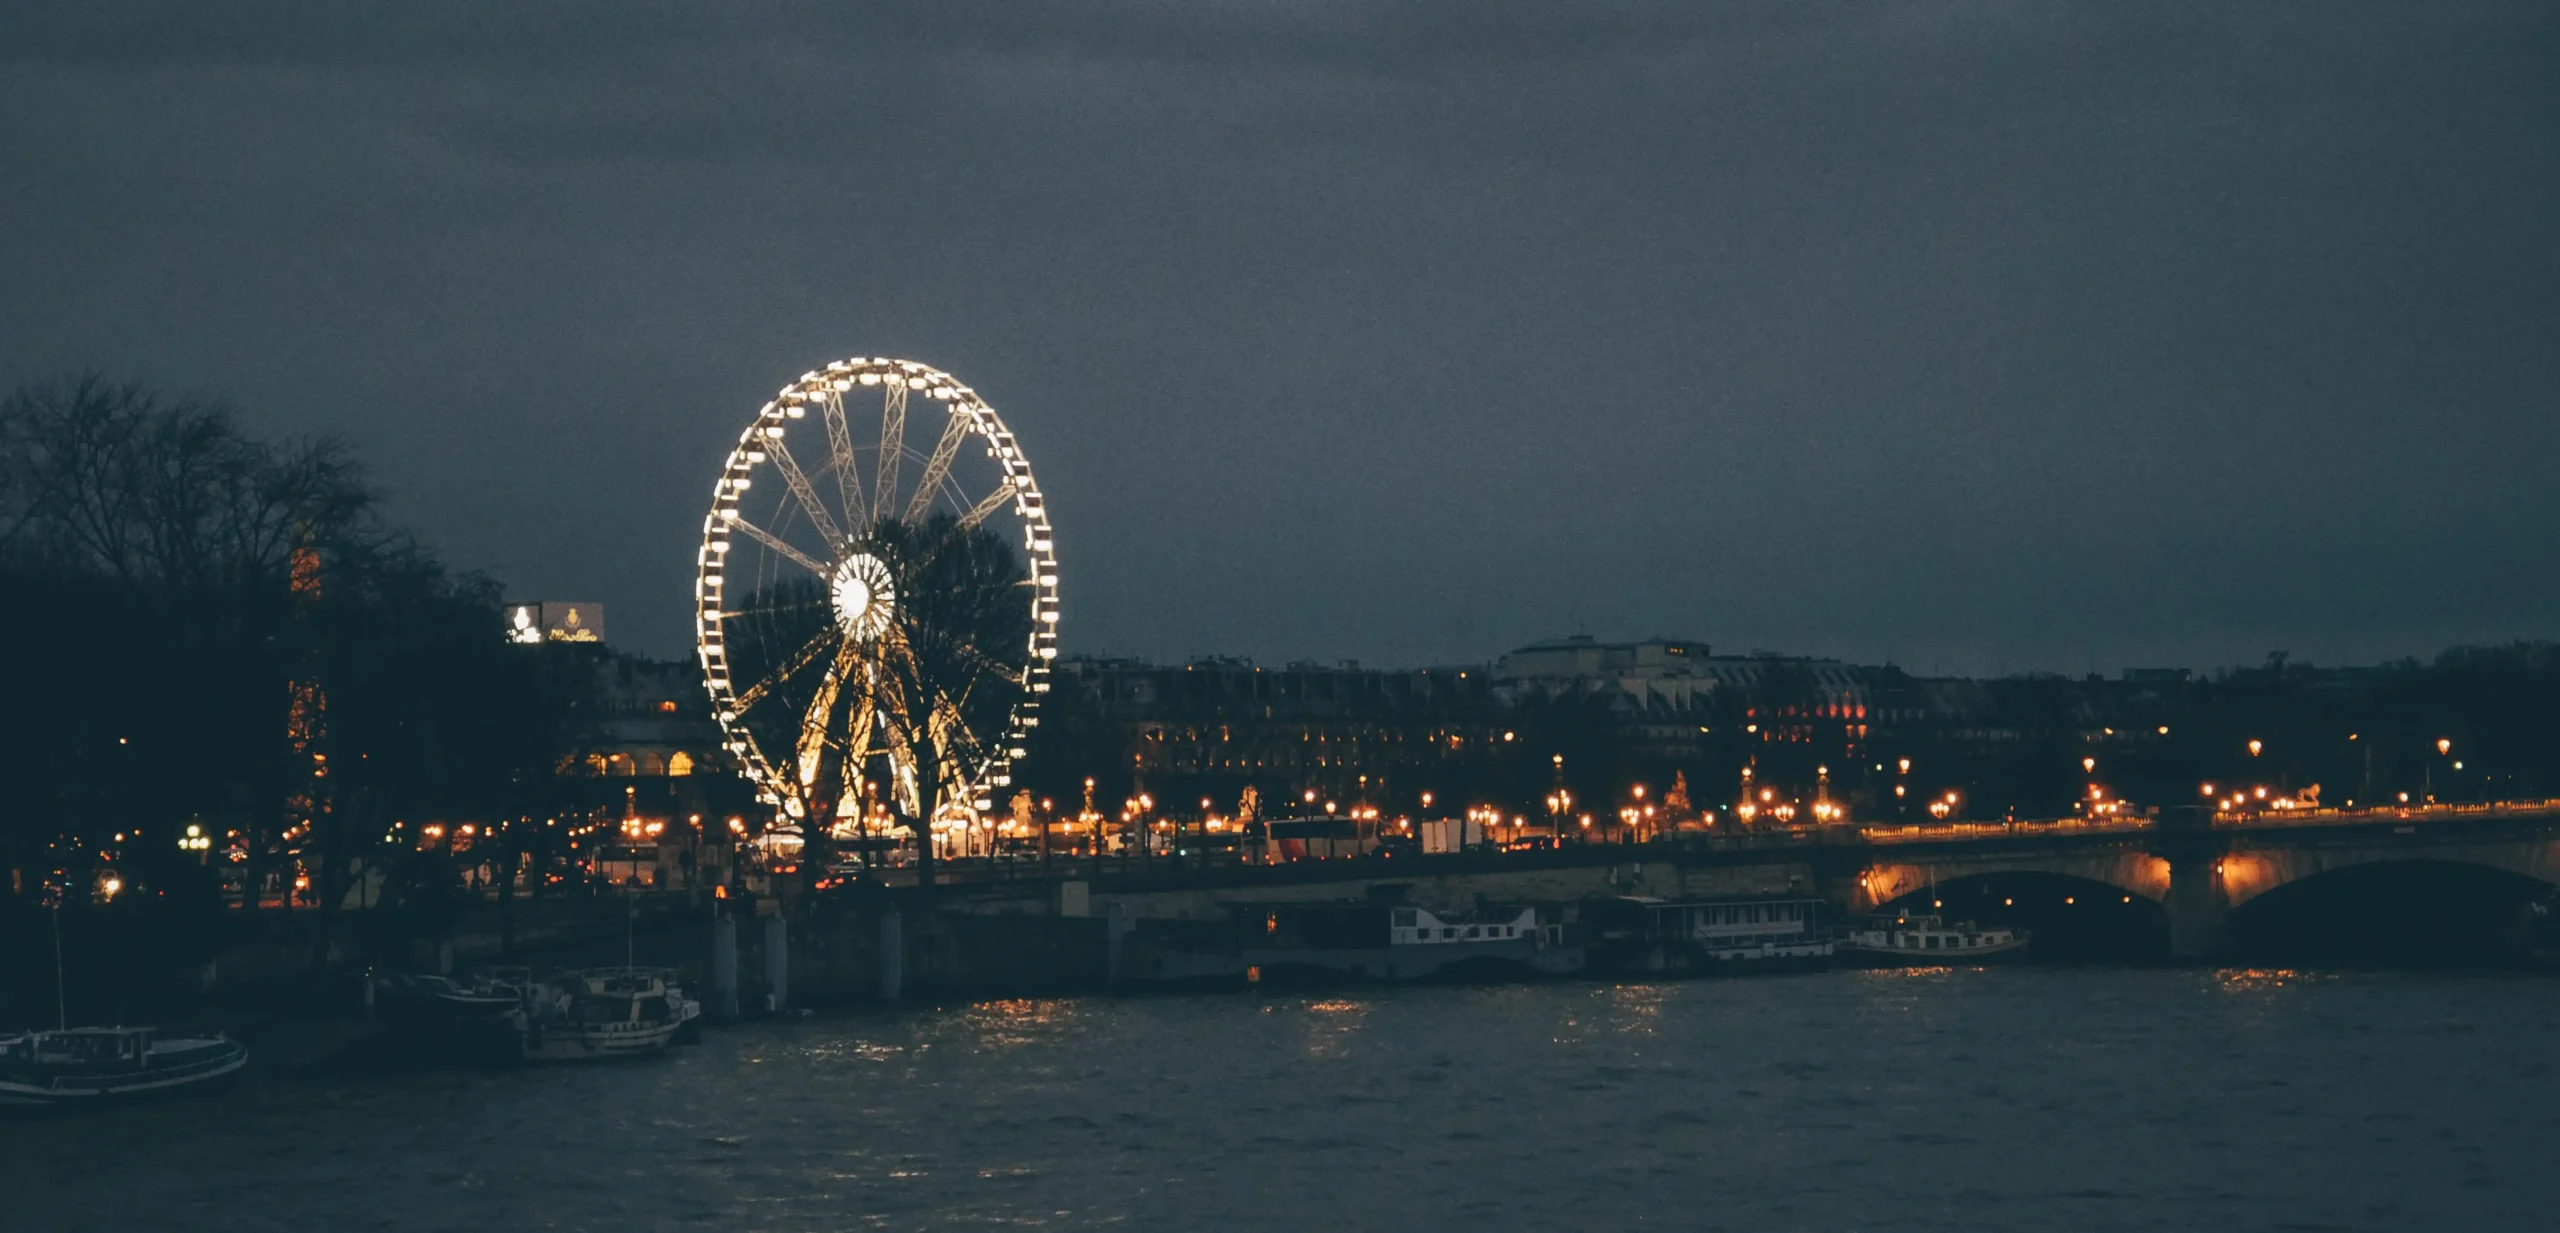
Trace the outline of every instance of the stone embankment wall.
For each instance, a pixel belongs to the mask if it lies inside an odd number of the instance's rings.
[[[1130,919],[1223,919],[1231,905],[1365,900],[1387,896],[1439,912],[1468,911],[1483,903],[1567,901],[1621,895],[1667,898],[1694,896],[1742,896],[1811,893],[1814,871],[1805,863],[1732,864],[1688,867],[1666,859],[1608,864],[1475,872],[1431,873],[1413,877],[1377,876],[1309,884],[1296,883],[1123,890],[1097,888],[1087,892],[1095,915],[1117,905]]]

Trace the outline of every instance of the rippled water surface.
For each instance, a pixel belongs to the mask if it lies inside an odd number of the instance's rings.
[[[732,1029],[663,1060],[596,1067],[322,1082],[271,1078],[202,1100],[0,1127],[0,1228],[55,1229],[844,1229],[854,1228],[1439,1229],[2541,1229],[2560,1223],[2560,1091],[2552,1063],[2560,981],[2399,975],[2029,970],[1866,973],[1650,985],[1407,990],[1331,997],[1099,999],[982,1004],[885,1017],[794,1020]]]

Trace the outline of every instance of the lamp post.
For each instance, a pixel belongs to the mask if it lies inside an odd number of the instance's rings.
[[[1562,769],[1563,755],[1559,752],[1551,755],[1552,777],[1554,794],[1551,798],[1551,835],[1556,845],[1560,847],[1563,835],[1564,810],[1569,807],[1570,801],[1566,793]]]
[[[1094,809],[1095,780],[1091,777],[1086,777],[1083,784],[1084,794],[1081,819],[1088,824],[1092,849],[1092,876],[1098,880],[1102,870],[1102,851],[1103,845],[1100,813]]]

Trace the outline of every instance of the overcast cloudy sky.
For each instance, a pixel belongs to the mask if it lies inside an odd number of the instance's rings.
[[[0,7],[0,383],[93,368],[231,400],[263,431],[343,435],[374,463],[406,519],[458,563],[495,572],[519,597],[601,600],[621,642],[682,653],[695,536],[719,458],[755,406],[799,372],[843,355],[905,355],[957,372],[1006,414],[1040,470],[1060,532],[1071,652],[1476,661],[1543,634],[1667,635],[1959,671],[2374,658],[2560,631],[2560,16],[2551,4],[1261,2],[529,4],[68,4]]]

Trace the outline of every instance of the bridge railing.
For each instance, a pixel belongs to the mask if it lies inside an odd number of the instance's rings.
[[[1866,842],[1880,844],[2002,838],[2128,833],[2154,829],[2153,819],[2135,816],[2118,816],[2100,819],[2072,818],[1862,826],[1858,836]]]
[[[2226,828],[2253,828],[2287,826],[2322,826],[2391,823],[2397,824],[2476,820],[2485,818],[2545,815],[2560,816],[2560,798],[2516,801],[2416,804],[2353,808],[2285,808],[2245,809],[2216,812],[2212,824]]]

